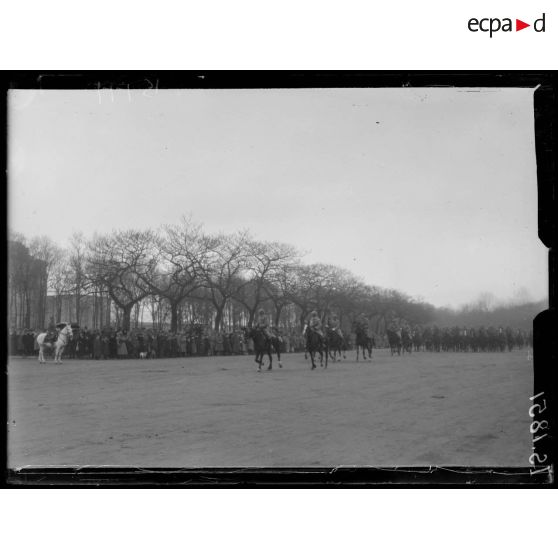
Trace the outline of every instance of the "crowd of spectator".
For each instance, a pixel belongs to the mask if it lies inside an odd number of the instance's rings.
[[[148,328],[134,328],[129,331],[116,328],[110,328],[90,330],[86,327],[74,330],[73,338],[66,347],[64,353],[65,358],[75,358],[100,360],[105,359],[150,358],[168,358],[198,356],[211,356],[251,354],[253,350],[253,341],[245,336],[243,329],[238,328],[227,331],[216,331],[207,327],[197,326],[175,333],[165,329],[159,330]],[[14,356],[36,356],[39,350],[36,338],[43,331],[26,329],[18,330],[13,329],[10,333],[9,353]],[[294,328],[281,332],[282,350],[285,353],[305,351],[304,336]]]

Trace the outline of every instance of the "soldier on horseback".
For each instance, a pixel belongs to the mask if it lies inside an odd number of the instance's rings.
[[[57,335],[56,330],[53,331],[49,329],[48,331],[47,329],[47,334],[44,341],[46,342],[44,343],[55,343],[57,339]]]
[[[265,311],[262,307],[258,312],[257,320],[255,326],[246,331],[249,336],[254,342],[255,361],[258,363],[260,371],[262,364],[264,355],[268,355],[269,359],[268,371],[272,369],[272,351],[276,352],[279,367],[282,367],[280,355],[281,349],[280,343],[277,337],[275,337],[272,331],[270,321]]]
[[[361,312],[357,318],[356,321],[356,327],[365,334],[366,337],[370,337],[369,332],[369,322],[368,320],[363,312]]]
[[[261,330],[267,340],[271,340],[273,336],[272,332],[270,330],[270,326],[269,319],[263,308],[261,308],[258,313],[258,316],[256,326],[257,329]]]
[[[338,317],[336,313],[333,313],[329,316],[327,325],[331,332],[336,333],[343,342],[344,338],[342,331],[340,327],[340,322]]]
[[[315,332],[319,335],[321,341],[324,341],[324,334],[322,328],[322,323],[320,319],[316,310],[313,310],[310,314],[308,322],[308,329]]]
[[[391,319],[387,328],[387,330],[400,334],[402,328],[401,325],[400,320],[395,317],[395,315],[394,314],[391,318]]]
[[[325,366],[327,369],[328,355],[328,343],[322,328],[322,323],[316,310],[313,310],[310,314],[304,332],[306,343],[306,351],[310,356],[312,364],[312,369],[316,369],[315,359],[315,355],[319,353],[320,359],[320,365],[323,365],[323,360],[325,356]]]
[[[55,343],[57,339],[57,329],[54,320],[54,319],[51,315],[50,319],[46,332],[46,336],[44,340],[45,343]]]

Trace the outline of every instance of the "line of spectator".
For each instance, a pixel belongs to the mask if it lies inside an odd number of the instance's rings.
[[[183,331],[175,334],[167,330],[158,330],[143,328],[133,329],[129,331],[113,328],[89,330],[85,327],[74,332],[74,336],[65,349],[64,358],[103,359],[116,359],[139,358],[141,354],[147,358],[170,358],[196,356],[240,355],[253,353],[253,340],[245,339],[244,332],[240,329],[224,332],[217,332],[211,329],[198,326],[187,331]],[[43,331],[26,329],[24,330],[11,330],[10,335],[9,353],[13,356],[37,356],[39,348],[35,337]],[[282,334],[284,353],[305,351],[305,342],[302,334],[293,330]]]

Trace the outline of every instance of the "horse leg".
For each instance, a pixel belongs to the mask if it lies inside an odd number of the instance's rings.
[[[312,366],[311,370],[312,369],[313,371],[316,367],[315,362],[314,356],[315,358],[315,353],[312,349],[310,352],[309,350],[309,355],[311,360]]]
[[[280,348],[279,344],[278,344],[275,349],[276,349],[276,352],[278,363],[279,368],[282,368],[281,356],[280,352]]]
[[[267,352],[269,359],[269,363],[268,370],[272,370],[272,352],[271,341],[268,346],[268,352]]]

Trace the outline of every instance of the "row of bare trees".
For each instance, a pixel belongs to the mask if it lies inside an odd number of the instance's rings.
[[[232,304],[241,311],[248,325],[252,325],[259,307],[266,306],[278,325],[287,309],[302,324],[310,311],[316,309],[323,316],[334,309],[344,320],[352,320],[357,313],[363,312],[378,323],[387,320],[390,314],[402,317],[413,323],[426,323],[432,318],[434,308],[430,305],[415,301],[400,292],[382,289],[368,285],[347,270],[331,264],[304,264],[301,260],[302,254],[291,245],[278,242],[263,242],[254,238],[246,231],[229,234],[209,234],[199,225],[184,218],[179,224],[165,226],[158,230],[127,230],[95,235],[87,240],[81,233],[73,235],[66,250],[62,250],[45,237],[27,242],[21,235],[12,235],[10,246],[10,280],[12,289],[23,288],[21,277],[17,276],[16,246],[27,248],[33,259],[44,262],[43,279],[49,292],[59,299],[70,294],[75,300],[76,321],[80,321],[81,298],[94,293],[108,295],[119,315],[121,328],[130,329],[133,313],[149,300],[151,316],[160,311],[163,304],[168,310],[170,329],[176,331],[184,309],[202,305],[210,308],[214,329],[220,329],[227,309]]]

